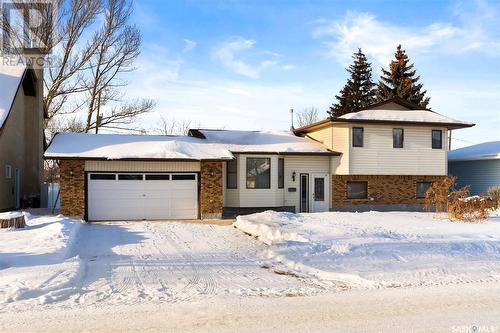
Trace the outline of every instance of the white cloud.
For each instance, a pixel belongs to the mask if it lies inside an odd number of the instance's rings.
[[[348,12],[342,19],[329,21],[323,20],[318,20],[316,29],[312,32],[314,37],[322,40],[327,49],[325,54],[329,57],[335,58],[344,64],[350,62],[352,54],[360,46],[366,54],[373,57],[378,64],[385,65],[392,57],[397,45],[402,44],[404,49],[409,50],[412,55],[427,53],[442,53],[453,54],[474,51],[487,53],[493,56],[498,56],[500,49],[500,39],[489,35],[481,22],[481,16],[486,20],[489,14],[477,14],[474,20],[460,20],[459,24],[443,23],[438,22],[419,27],[402,26],[382,21],[368,13]]]
[[[283,57],[278,53],[265,50],[261,50],[254,47],[256,43],[254,40],[247,39],[240,37],[234,37],[220,44],[213,54],[213,58],[221,63],[223,66],[237,74],[256,79],[260,77],[264,70],[277,66],[285,71],[291,69],[291,65],[282,66],[278,66],[280,62],[276,59]]]
[[[185,44],[183,51],[185,53],[186,53],[192,50],[197,46],[197,42],[193,41],[189,39],[183,39],[183,40]]]

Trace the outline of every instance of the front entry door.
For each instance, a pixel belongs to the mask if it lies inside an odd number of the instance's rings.
[[[320,174],[313,174],[312,177],[311,187],[312,201],[311,212],[325,212],[329,211],[329,175]]]

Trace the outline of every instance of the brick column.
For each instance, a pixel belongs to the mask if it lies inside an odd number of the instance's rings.
[[[201,219],[220,219],[222,216],[223,196],[222,167],[222,162],[205,162],[201,161],[200,184],[200,201]]]
[[[83,160],[61,160],[59,164],[60,168],[60,200],[61,206],[60,213],[64,215],[83,219],[85,212],[85,181],[84,166],[85,164]]]

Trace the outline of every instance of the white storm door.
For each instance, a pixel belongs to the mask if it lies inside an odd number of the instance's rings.
[[[311,212],[325,212],[329,211],[329,176],[324,174],[313,174],[311,178],[312,178],[311,184],[311,188],[310,192],[312,196]]]

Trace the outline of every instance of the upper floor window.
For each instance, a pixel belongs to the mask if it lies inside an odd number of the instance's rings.
[[[364,129],[361,127],[353,127],[353,134],[352,141],[353,147],[363,147],[363,135]]]
[[[237,187],[237,161],[238,160],[235,159],[227,161],[226,168],[226,187],[229,189],[236,189]]]
[[[393,148],[403,148],[404,136],[404,130],[401,128],[394,128],[393,131]]]
[[[278,188],[284,188],[284,159],[280,159],[282,158],[278,159]]]
[[[250,189],[269,189],[271,184],[271,163],[270,158],[246,158],[246,187]]]
[[[432,130],[432,149],[442,149],[442,130]]]

